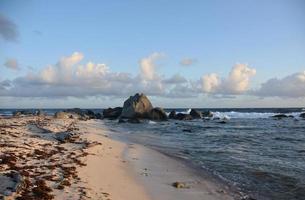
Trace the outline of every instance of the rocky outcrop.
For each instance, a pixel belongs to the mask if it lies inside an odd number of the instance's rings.
[[[130,96],[124,103],[121,115],[120,117],[123,118],[149,118],[150,113],[153,108],[152,104],[151,103],[147,97],[143,94],[140,94],[138,93],[133,96]]]
[[[298,116],[305,119],[305,113],[302,113]]]
[[[105,118],[112,119],[116,119],[121,115],[122,111],[122,107],[117,107],[113,108],[110,108],[103,110],[103,117]]]
[[[71,114],[63,111],[58,111],[60,112],[56,112],[54,116],[55,118],[60,119],[66,119],[71,118]]]
[[[190,114],[191,115],[193,119],[198,119],[202,118],[202,113],[201,112],[194,109],[191,109]]]
[[[150,112],[150,119],[158,121],[163,121],[167,120],[167,116],[165,112],[162,108],[156,107],[157,108],[153,108]]]
[[[175,119],[176,117],[176,111],[174,110],[172,110],[169,115],[169,119]]]

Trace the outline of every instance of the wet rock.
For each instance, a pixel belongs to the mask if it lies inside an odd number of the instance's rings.
[[[176,117],[176,111],[174,110],[172,110],[169,115],[169,119],[175,119]]]
[[[305,118],[305,113],[301,113],[299,116],[299,117],[304,118]]]
[[[126,121],[125,120],[120,118],[118,122],[119,123],[126,123]]]
[[[104,109],[103,112],[103,117],[105,118],[112,119],[116,119],[121,115],[122,111],[122,107],[114,107],[116,108],[112,108]]]
[[[193,119],[191,115],[189,114],[178,113],[175,118],[175,119],[180,120],[192,120]]]
[[[205,118],[212,118],[213,117],[213,113],[210,111],[204,111],[206,112],[202,112],[202,117]]]
[[[72,137],[73,137],[73,133],[69,132],[58,132],[60,133],[56,133],[55,137],[58,141],[63,143],[71,141]]]
[[[96,113],[95,115],[95,119],[103,119],[103,115],[100,113]]]
[[[192,133],[190,132],[192,132],[191,129],[184,129],[181,131],[186,132]]]
[[[0,175],[0,198],[1,200],[1,195],[9,197],[7,196],[10,196],[14,194],[12,193],[17,193],[23,188],[24,184],[24,180],[22,176],[21,176],[19,172],[15,171],[11,170],[13,171],[1,172]]]
[[[96,119],[96,117],[95,113],[91,110],[85,110],[87,111],[83,113],[80,115],[87,116],[88,116],[89,119]]]
[[[191,109],[190,114],[191,115],[193,119],[197,119],[200,118],[198,119],[202,118],[202,113],[201,112],[194,109]]]
[[[150,111],[154,108],[153,107],[146,95],[137,93],[133,96],[130,96],[124,103],[121,115],[122,118],[149,118]]]
[[[163,121],[167,120],[167,116],[165,112],[162,108],[156,107],[157,108],[153,108],[150,112],[150,119],[158,121]]]

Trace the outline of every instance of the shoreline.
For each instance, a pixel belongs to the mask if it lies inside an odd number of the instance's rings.
[[[206,199],[211,200],[234,199],[233,195],[227,188],[223,188],[212,181],[199,176],[190,167],[179,161],[157,151],[138,144],[119,141],[109,137],[110,133],[107,126],[101,121],[90,120],[84,121],[69,119],[55,119],[51,117],[26,116],[1,119],[1,134],[0,165],[0,179],[9,175],[2,174],[13,170],[20,174],[22,180],[20,188],[16,191],[0,190],[0,197],[5,193],[7,199],[34,197],[42,199],[109,199],[113,200],[128,199],[142,200],[159,199],[169,200],[174,199]],[[72,134],[71,138],[62,140],[67,133]],[[179,186],[173,187],[173,182],[179,182]]]

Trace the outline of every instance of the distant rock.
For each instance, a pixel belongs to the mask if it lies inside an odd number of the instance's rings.
[[[14,117],[15,116],[28,115],[34,115],[35,113],[31,110],[18,110],[20,111],[15,111],[12,113]]]
[[[288,116],[284,114],[276,114],[278,115],[273,115],[272,118],[280,119],[285,118],[289,117]]]
[[[167,120],[167,116],[165,112],[162,108],[156,107],[157,108],[153,108],[150,112],[150,119],[158,121],[163,121]]]
[[[194,109],[191,109],[190,114],[191,115],[193,119],[198,119],[202,118],[202,113],[201,112]]]
[[[116,119],[121,115],[122,111],[122,107],[117,107],[113,108],[110,108],[103,110],[103,117],[105,118],[112,119]]]
[[[36,113],[37,116],[45,116],[45,112],[43,110],[39,109]]]
[[[130,96],[124,103],[121,115],[121,118],[149,118],[150,111],[154,108],[153,107],[151,103],[147,97],[143,94],[140,94],[138,93],[133,96]]]
[[[301,113],[299,116],[299,117],[304,118],[305,118],[305,113]]]
[[[100,113],[95,113],[95,119],[103,119],[103,115]]]
[[[175,119],[176,117],[176,111],[174,110],[172,110],[169,115],[169,119]]]
[[[178,113],[175,118],[175,119],[180,120],[192,120],[193,119],[191,115],[189,114]]]
[[[213,113],[210,111],[204,111],[206,112],[202,112],[202,117],[205,118],[212,118],[213,117]]]
[[[91,119],[95,119],[96,117],[95,113],[91,110],[87,109],[89,110],[87,110],[81,114],[87,116],[88,116],[90,120]]]

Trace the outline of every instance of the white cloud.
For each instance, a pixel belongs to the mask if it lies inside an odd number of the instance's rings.
[[[218,75],[214,73],[207,75],[202,76],[201,80],[202,86],[202,91],[207,93],[218,94],[230,95],[241,94],[248,90],[249,88],[249,84],[250,78],[256,74],[256,70],[252,68],[248,67],[248,65],[244,64],[236,64],[232,69],[227,78],[225,78],[221,79]]]
[[[192,58],[184,58],[180,61],[180,65],[185,66],[190,66],[197,62],[197,60]]]
[[[140,62],[141,76],[143,79],[144,80],[149,81],[153,80],[157,78],[156,69],[155,69],[156,67],[155,62],[164,56],[160,53],[155,52],[157,53],[154,53],[145,58],[141,59]]]
[[[280,79],[276,78],[273,78],[268,80],[264,83],[262,83],[260,88],[257,90],[251,91],[251,94],[262,97],[293,97],[291,98],[305,97],[305,71],[301,72],[292,74]]]
[[[19,70],[18,60],[17,62],[17,60],[13,58],[9,58],[9,60],[8,58],[4,64],[4,66],[10,69],[15,70]]]

